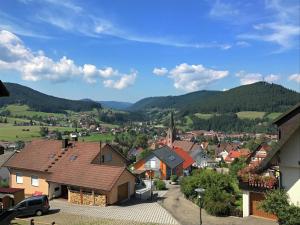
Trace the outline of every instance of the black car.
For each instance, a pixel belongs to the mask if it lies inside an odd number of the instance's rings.
[[[42,195],[40,196],[36,196],[28,198],[22,201],[16,205],[13,209],[17,211],[17,217],[30,216],[35,215],[40,216],[48,212],[50,208],[48,197],[46,195]]]

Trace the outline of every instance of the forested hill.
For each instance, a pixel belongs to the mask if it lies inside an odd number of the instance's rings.
[[[300,101],[300,93],[291,90],[276,84],[270,84],[266,82],[258,82],[253,84],[240,86],[226,91],[201,91],[179,96],[157,97],[142,99],[130,107],[131,110],[146,110],[152,108],[173,108],[182,111],[193,113],[193,112],[220,113],[247,111],[279,112],[283,112]]]
[[[171,96],[151,97],[145,98],[137,102],[127,109],[134,111],[141,111],[146,110],[152,108],[163,108],[161,109],[172,108],[179,109],[192,108],[194,104],[195,105],[199,105],[207,99],[208,97],[213,96],[219,93],[221,91],[207,91],[203,90],[205,91],[201,91],[189,93],[184,95],[176,96]]]
[[[58,112],[62,112],[62,114],[65,110],[80,111],[86,111],[90,110],[94,108],[101,108],[101,103],[83,101],[79,100],[71,100],[55,97],[41,93],[28,87],[13,83],[4,83],[4,84],[10,93],[9,97],[0,98],[0,107],[10,104],[24,104],[29,106],[33,110],[45,112],[52,112],[50,113]]]

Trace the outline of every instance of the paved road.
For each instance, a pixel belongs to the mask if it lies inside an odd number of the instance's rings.
[[[130,202],[125,205],[121,206],[109,206],[105,207],[91,206],[87,206],[71,204],[64,200],[58,200],[52,200],[50,203],[51,208],[58,209],[63,213],[74,214],[83,216],[87,216],[97,218],[113,219],[133,221],[141,222],[146,223],[165,224],[174,225],[179,225],[177,221],[172,217],[172,215],[159,204],[156,202],[145,202],[147,203]]]
[[[170,212],[174,216],[177,221],[183,225],[199,225],[199,210],[198,206],[186,199],[184,197],[180,190],[179,186],[174,186],[170,185],[169,190],[162,200],[161,202],[162,206]],[[276,222],[268,220],[252,217],[245,218],[227,217],[215,217],[209,215],[203,210],[202,216],[204,225],[253,225],[257,224],[258,225],[279,225]]]

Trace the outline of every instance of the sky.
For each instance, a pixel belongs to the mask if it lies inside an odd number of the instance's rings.
[[[126,0],[122,1],[112,0],[12,0],[8,1],[0,0],[0,79],[5,82],[12,82],[22,84],[47,94],[70,99],[79,99],[88,98],[96,100],[112,100],[134,102],[145,97],[154,96],[179,95],[198,90],[227,90],[231,88],[260,81],[280,84],[286,87],[300,92],[300,1],[296,0],[180,0]]]

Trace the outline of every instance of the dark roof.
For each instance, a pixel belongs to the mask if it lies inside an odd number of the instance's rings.
[[[172,169],[176,167],[184,162],[184,160],[170,148],[168,146],[164,146],[162,147],[157,149],[153,151],[153,154],[162,161],[169,167]]]
[[[25,190],[21,188],[0,188],[0,193],[12,194],[20,191],[21,191]]]
[[[262,172],[267,169],[270,165],[270,163],[272,160],[283,146],[291,137],[295,132],[300,129],[300,124],[295,123],[291,125],[290,129],[286,135],[274,146],[272,150],[270,150],[266,157],[262,162],[258,168],[255,171],[259,173]]]
[[[290,119],[292,117],[299,113],[300,113],[300,102],[297,104],[289,110],[278,117],[273,121],[273,123],[279,126],[283,123]]]
[[[1,155],[0,156],[0,166],[1,168],[4,164],[5,163],[13,156],[15,152],[14,151],[10,151],[5,153]]]
[[[0,79],[0,97],[7,96],[9,96],[9,92],[8,91]]]

